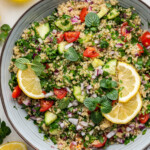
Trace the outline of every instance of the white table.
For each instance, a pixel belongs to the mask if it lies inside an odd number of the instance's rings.
[[[0,17],[1,15],[0,25],[5,23],[10,25],[12,27],[21,15],[32,5],[38,1],[40,0],[30,0],[32,1],[28,3],[23,5],[17,6],[13,5],[8,2],[10,0],[0,0]],[[4,141],[4,143],[8,142],[9,141],[20,141],[24,142],[21,138],[15,131],[11,126],[7,119],[3,110],[3,108],[0,100],[0,118],[5,121],[7,125],[11,128],[12,132]],[[150,6],[150,0],[142,0],[145,2]],[[29,146],[28,145],[28,150],[32,150],[33,149]],[[1,47],[0,45],[0,53],[1,51],[2,45]]]

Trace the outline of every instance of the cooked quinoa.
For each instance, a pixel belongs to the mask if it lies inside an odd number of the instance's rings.
[[[44,64],[44,69],[39,76],[41,87],[45,94],[45,101],[53,101],[52,107],[45,111],[41,111],[41,99],[36,100],[28,97],[22,92],[20,96],[15,99],[27,113],[26,119],[32,119],[35,125],[37,125],[41,134],[42,131],[45,135],[44,138],[46,139],[50,138],[54,144],[57,144],[59,150],[80,150],[84,149],[89,150],[93,148],[94,142],[101,142],[105,140],[104,136],[108,138],[103,148],[115,143],[126,144],[135,139],[141,132],[145,133],[146,128],[150,126],[150,119],[143,125],[139,120],[139,115],[141,114],[150,113],[150,57],[148,49],[139,42],[139,38],[145,31],[141,27],[141,20],[137,13],[133,13],[133,8],[124,8],[120,6],[116,0],[111,0],[106,2],[103,0],[91,0],[86,2],[84,1],[69,1],[58,6],[58,8],[52,14],[41,21],[32,23],[30,27],[24,31],[19,40],[17,40],[13,49],[13,55],[10,64],[9,70],[11,74],[11,78],[9,84],[12,91],[18,85],[16,76],[18,69],[14,62],[19,58],[25,58],[32,62],[36,58],[40,58],[40,63]],[[89,97],[92,98],[101,97],[106,95],[107,91],[101,87],[101,81],[106,80],[110,83],[116,83],[114,90],[119,91],[118,84],[117,71],[113,75],[109,72],[105,71],[106,65],[112,60],[121,61],[133,65],[139,74],[141,79],[140,93],[142,97],[143,103],[142,109],[139,113],[133,120],[126,124],[113,124],[102,116],[100,109],[91,112],[83,103],[84,99]],[[99,20],[88,26],[89,21],[82,21],[81,12],[83,9],[99,18]],[[58,117],[50,124],[46,123],[45,119],[47,111]],[[65,33],[74,32],[78,37],[72,42],[68,42],[68,41]],[[91,58],[84,53],[89,48],[95,49],[94,50],[95,57]],[[56,94],[58,89],[62,89],[65,93],[64,97],[60,97]],[[43,31],[38,30],[41,26],[46,29],[47,32],[43,36]],[[103,15],[99,13],[104,8],[108,11]],[[101,119],[95,120],[97,113],[99,113]],[[128,36],[124,35],[122,29],[125,25],[125,32]],[[112,10],[116,10],[116,16],[113,16]],[[113,99],[108,99],[109,104],[113,103]],[[112,137],[109,138],[108,134],[113,133]],[[141,50],[138,44],[140,44],[142,48],[142,53]],[[75,93],[78,88],[79,93]],[[108,19],[109,14],[112,18]]]

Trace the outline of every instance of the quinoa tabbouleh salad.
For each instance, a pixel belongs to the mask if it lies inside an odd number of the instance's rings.
[[[32,23],[30,27],[24,31],[20,39],[16,41],[10,66],[11,77],[9,84],[12,91],[12,96],[22,107],[27,113],[26,119],[32,119],[39,129],[39,132],[45,133],[44,140],[50,138],[54,144],[58,144],[58,149],[63,150],[80,150],[84,149],[89,150],[95,148],[104,148],[115,143],[127,144],[135,139],[139,133],[145,134],[147,129],[150,125],[149,112],[150,114],[150,60],[149,56],[150,42],[150,32],[142,30],[140,17],[134,12],[134,8],[124,8],[120,6],[116,0],[105,1],[103,0],[87,0],[85,1],[69,1],[60,5],[52,14],[41,21]]]

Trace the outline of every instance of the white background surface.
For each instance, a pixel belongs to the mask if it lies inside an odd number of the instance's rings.
[[[32,1],[23,5],[18,6],[12,5],[13,4],[9,3],[9,0],[0,0],[0,18],[1,16],[0,22],[0,26],[5,23],[10,25],[12,27],[21,15],[31,6],[35,3],[39,1],[40,0],[30,0]],[[12,132],[4,141],[4,143],[12,141],[20,141],[24,142],[23,141],[20,137],[14,130],[11,126],[7,119],[3,110],[3,108],[0,100],[0,118],[5,121],[7,125],[11,128]],[[150,6],[150,0],[142,0],[145,2]],[[28,150],[32,150],[33,149],[29,146],[28,145]],[[0,53],[1,51],[2,46],[0,44]]]

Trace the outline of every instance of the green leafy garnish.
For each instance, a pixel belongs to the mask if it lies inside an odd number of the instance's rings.
[[[9,135],[11,133],[11,129],[7,126],[6,125],[6,124],[3,120],[2,123],[0,118],[0,144],[2,144],[5,137]]]
[[[87,14],[85,18],[85,23],[87,27],[98,26],[100,22],[98,15],[95,13],[91,12]]]
[[[68,107],[69,103],[69,100],[67,98],[63,98],[65,99],[60,100],[58,106],[60,109],[64,109]]]
[[[41,58],[39,56],[35,56],[34,61],[33,59],[32,64],[28,59],[24,58],[20,58],[16,59],[15,63],[16,67],[22,70],[26,70],[28,67],[28,65],[31,65],[32,70],[39,76],[44,70],[45,68],[43,64],[41,62]]]
[[[0,42],[6,41],[4,40],[6,39],[8,35],[10,30],[11,30],[10,26],[7,24],[5,24],[1,26],[0,29]]]
[[[105,95],[107,96],[107,97],[112,100],[117,100],[118,98],[118,90],[114,89],[113,89]]]
[[[90,119],[94,122],[92,123],[99,124],[102,120],[103,118],[101,112],[95,111],[96,112],[92,112],[90,116]]]
[[[115,81],[113,81],[109,79],[102,79],[100,82],[100,87],[108,89],[117,87],[117,82]]]
[[[70,47],[64,54],[64,56],[67,60],[72,61],[76,61],[80,58],[79,57],[76,51],[73,47]]]
[[[106,48],[110,45],[109,44],[106,40],[101,40],[100,43],[100,48],[103,48],[101,49]]]

